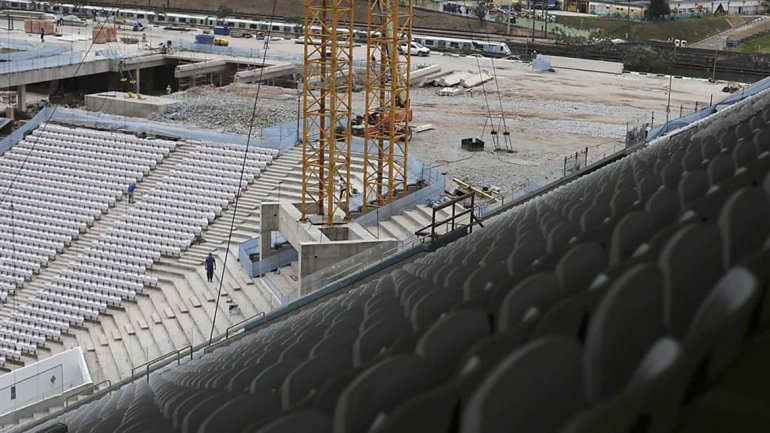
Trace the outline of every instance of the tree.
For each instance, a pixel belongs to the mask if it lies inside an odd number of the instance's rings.
[[[631,70],[651,72],[657,71],[661,71],[669,67],[673,64],[673,55],[667,51],[659,50],[651,47],[641,46],[630,46],[625,52],[623,58],[624,67]]]
[[[485,24],[485,18],[489,10],[489,6],[487,2],[479,1],[478,5],[473,10],[475,16],[478,17],[482,26]]]
[[[513,3],[513,10],[517,12],[518,13],[519,11],[520,13],[523,8],[523,6],[521,2],[519,1],[515,1],[517,2]]]
[[[220,5],[216,11],[216,16],[221,19],[222,19],[228,16],[232,15],[233,10],[229,7],[224,5]]]
[[[669,5],[667,0],[651,0],[649,11],[650,18],[653,20],[656,20],[662,17],[670,14],[670,10]]]

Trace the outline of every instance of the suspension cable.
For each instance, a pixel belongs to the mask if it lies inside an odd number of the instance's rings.
[[[252,134],[255,123],[257,106],[259,99],[262,83],[262,79],[267,53],[267,49],[263,49],[262,66],[260,69],[256,93],[253,104],[247,139],[241,167],[239,182],[239,189],[236,195],[232,216],[229,229],[225,257],[223,261],[219,285],[211,327],[209,342],[210,346],[213,341],[216,320],[220,302],[226,270],[226,265],[228,260],[235,223],[236,216],[240,197],[242,193],[243,181]],[[271,36],[277,1],[273,0],[272,9],[269,21],[269,27],[267,33],[268,41]]]

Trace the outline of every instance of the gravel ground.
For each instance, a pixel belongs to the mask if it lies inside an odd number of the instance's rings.
[[[183,101],[185,103],[167,108],[164,112],[150,115],[150,120],[183,124],[202,126],[222,132],[248,134],[250,121],[257,89],[257,85],[233,84],[220,88],[209,86],[195,87],[182,92],[173,93],[168,97]],[[289,89],[262,86],[260,90],[260,102],[257,107],[254,127],[261,128],[296,119],[296,94],[292,95]]]
[[[574,70],[539,73],[533,72],[526,63],[497,60],[493,66],[498,79],[476,88],[473,92],[451,97],[439,96],[437,87],[412,88],[413,125],[433,124],[434,130],[416,134],[408,149],[412,156],[452,178],[457,178],[479,187],[496,186],[508,194],[528,184],[541,184],[562,175],[565,156],[588,150],[588,160],[596,160],[622,146],[628,122],[632,127],[652,121],[657,125],[664,119],[668,95],[668,77],[608,74]],[[202,126],[228,132],[246,134],[257,85],[234,84],[223,88],[201,87],[170,95],[185,103],[154,118],[162,121]],[[262,127],[296,119],[297,94],[294,90],[262,85],[256,125]],[[672,118],[677,116],[679,105],[691,108],[697,100],[701,107],[713,97],[717,101],[724,96],[720,91],[722,84],[690,79],[675,79],[671,96]],[[420,61],[426,64],[438,64],[443,70],[492,72],[491,60],[446,56],[432,56]],[[490,132],[492,123],[500,133],[507,128],[510,133],[509,151],[495,152]],[[470,153],[460,148],[462,138],[480,138],[486,142],[485,151]],[[363,113],[364,92],[354,94],[354,112]],[[295,50],[299,48],[288,42],[279,49]]]
[[[627,74],[617,75],[571,70],[558,70],[552,73],[535,73],[524,63],[506,61],[495,61],[496,80],[475,88],[473,94],[467,93],[451,97],[437,95],[438,88],[412,89],[411,98],[415,114],[414,125],[432,124],[436,130],[415,134],[409,152],[418,159],[446,174],[450,178],[457,178],[477,186],[496,186],[507,194],[529,184],[541,184],[562,175],[565,157],[588,149],[589,162],[598,159],[623,145],[628,122],[632,127],[652,121],[653,111],[656,125],[665,117],[669,77],[645,76]],[[692,108],[694,101],[708,102],[712,94],[716,100],[722,97],[721,85],[699,80],[679,79],[673,82],[671,100],[672,118],[678,115],[679,104]],[[475,59],[431,56],[429,62],[439,64],[444,70],[467,71],[479,70]],[[506,129],[510,132],[511,152],[495,152],[490,132],[491,123],[500,133]],[[485,141],[485,152],[470,153],[461,149],[460,142],[464,138],[479,138]],[[490,59],[481,59],[480,66],[483,71],[491,73],[492,65]]]

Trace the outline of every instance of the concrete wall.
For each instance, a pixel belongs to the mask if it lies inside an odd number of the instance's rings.
[[[180,103],[179,101],[163,98],[144,96],[140,99],[135,97],[129,98],[126,93],[120,92],[107,92],[99,94],[85,95],[85,102],[86,108],[91,111],[97,111],[101,113],[107,113],[132,117],[147,117],[150,113],[161,112],[166,108]]]
[[[300,223],[301,213],[294,205],[286,202],[280,203],[262,203],[260,210],[260,237],[263,239],[270,239],[270,232],[279,230],[283,237],[298,251],[303,243],[313,243],[326,240],[324,235],[318,228],[307,223]],[[265,259],[276,252],[271,250],[269,243],[263,243],[261,246],[261,258]]]
[[[622,74],[623,70],[623,64],[618,62],[613,62],[593,60],[554,56],[548,56],[545,57],[551,61],[551,66],[557,70],[560,69],[570,69],[617,74]]]
[[[300,280],[304,282],[303,277],[334,265],[350,257],[360,253],[375,246],[382,245],[383,248],[388,249],[394,248],[398,245],[398,240],[387,240],[383,241],[375,240],[353,240],[349,241],[340,241],[332,243],[302,243],[299,258],[300,276]],[[302,295],[307,294],[303,283]]]
[[[63,352],[0,376],[0,416],[31,406],[54,397],[61,396],[69,391],[92,383],[81,347],[77,347]]]

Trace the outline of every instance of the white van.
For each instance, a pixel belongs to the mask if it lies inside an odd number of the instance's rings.
[[[424,46],[417,42],[412,41],[411,44],[410,54],[413,56],[428,56],[430,53],[430,49]],[[400,53],[406,53],[407,47],[407,43],[399,46]]]

